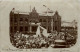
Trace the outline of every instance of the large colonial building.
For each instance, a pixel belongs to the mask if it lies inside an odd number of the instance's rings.
[[[37,29],[38,24],[36,23],[41,23],[41,26],[47,29],[48,32],[52,32],[51,31],[53,25],[53,31],[56,30],[56,31],[60,31],[61,29],[61,18],[57,11],[53,13],[55,14],[51,15],[41,15],[38,13],[37,12],[35,8],[35,6],[30,13],[25,13],[24,11],[24,13],[17,11],[16,12],[14,8],[10,13],[10,33],[14,33],[18,31],[22,33],[26,33],[24,34],[31,33],[35,33]],[[52,23],[53,23],[53,24],[52,25]]]

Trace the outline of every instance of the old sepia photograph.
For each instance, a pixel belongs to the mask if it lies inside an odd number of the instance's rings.
[[[70,0],[66,1],[51,1],[53,0],[49,1],[50,0],[44,1],[46,0],[42,1],[42,0],[40,1],[0,1],[0,9],[2,13],[1,18],[3,22],[3,18],[4,16],[5,18],[5,23],[4,22],[1,23],[5,24],[5,25],[3,29],[9,29],[4,31],[7,32],[4,36],[2,34],[2,37],[6,37],[6,39],[5,38],[1,38],[4,39],[5,39],[5,41],[4,40],[3,41],[1,40],[1,42],[6,42],[6,43],[3,43],[7,45],[8,44],[7,42],[9,41],[6,41],[7,40],[9,40],[10,44],[12,45],[12,47],[19,49],[45,49],[43,48],[48,49],[50,48],[53,49],[69,48],[74,47],[76,45],[78,37],[78,22],[79,12],[77,7],[74,6],[77,6],[77,1],[71,1],[73,0],[69,1]],[[3,45],[1,46],[5,48],[5,46]],[[8,35],[8,36],[6,35],[7,33]],[[5,33],[0,33],[3,34]],[[4,30],[0,30],[2,31]],[[1,26],[2,28],[2,25]]]
[[[50,47],[55,48],[68,48],[74,46],[76,42],[77,36],[77,22],[74,18],[74,20],[71,20],[71,22],[67,21],[63,20],[65,21],[62,21],[62,17],[64,17],[60,15],[58,10],[54,11],[49,8],[45,5],[41,5],[43,6],[43,8],[47,9],[45,12],[45,9],[43,13],[39,13],[36,11],[40,9],[36,9],[36,8],[34,5],[33,7],[29,6],[27,6],[31,8],[29,8],[30,10],[30,12],[24,11],[17,11],[16,8],[12,8],[12,11],[11,9],[9,16],[10,14],[10,29],[9,27],[10,31],[10,40],[12,45],[17,48],[24,49],[29,49],[36,48],[36,49],[45,47],[46,48]],[[40,6],[36,6],[38,7]]]

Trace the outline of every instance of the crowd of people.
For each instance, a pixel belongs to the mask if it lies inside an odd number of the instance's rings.
[[[29,35],[23,34],[20,32],[16,32],[15,34],[10,36],[11,41],[12,45],[18,48],[22,49],[26,49],[39,48],[43,48],[43,47],[47,48],[51,45],[54,44],[54,40],[57,39],[65,40],[65,34],[63,33],[56,33],[56,32],[53,34],[51,34],[47,37],[43,36]],[[70,37],[66,37],[67,40],[71,38],[71,36],[69,34],[68,36]],[[75,38],[73,37],[72,37],[73,40]]]

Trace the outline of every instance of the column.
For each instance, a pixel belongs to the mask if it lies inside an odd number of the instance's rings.
[[[53,31],[53,18],[51,18],[51,34]]]
[[[48,30],[48,18],[47,20],[47,32]]]
[[[14,12],[12,16],[13,18],[13,35],[14,33]]]
[[[17,19],[18,23],[18,32],[19,30],[19,12],[18,15],[18,21]]]
[[[32,32],[32,28],[30,24],[30,32]]]
[[[25,23],[25,18],[23,18],[23,33],[25,33],[25,24],[24,21]]]

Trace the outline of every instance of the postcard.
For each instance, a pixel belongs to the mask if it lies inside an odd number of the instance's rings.
[[[80,9],[80,7],[79,5],[80,1],[78,0],[5,0],[7,1],[1,0],[0,3],[0,34],[1,32],[0,37],[0,52],[79,52],[80,50],[79,51],[80,45],[79,47],[80,42],[79,37],[80,37],[79,28]]]

